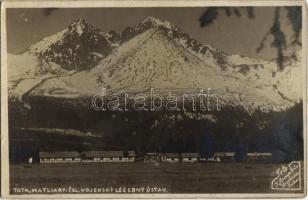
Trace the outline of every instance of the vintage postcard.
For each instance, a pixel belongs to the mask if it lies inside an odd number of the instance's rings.
[[[306,4],[302,1],[168,1],[155,0],[151,1],[3,1],[1,11],[1,166],[2,194],[4,198],[198,198],[261,198],[304,197],[306,193],[306,139],[307,70],[306,55]]]

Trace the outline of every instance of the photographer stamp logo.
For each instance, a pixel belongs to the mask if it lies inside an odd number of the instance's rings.
[[[276,170],[276,172],[277,176],[273,180],[271,186],[272,189],[275,190],[300,190],[301,188],[301,175],[300,162],[298,161],[294,161],[286,165],[284,165]]]

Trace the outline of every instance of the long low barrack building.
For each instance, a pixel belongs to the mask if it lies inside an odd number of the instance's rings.
[[[135,152],[133,151],[126,151],[128,152],[122,151],[85,151],[81,153],[83,158],[82,161],[85,162],[134,162],[135,158]]]
[[[87,163],[94,162],[134,162],[135,160],[135,151],[85,151],[81,152],[73,151],[65,151],[61,152],[39,152],[39,162],[42,163],[78,163],[83,162]]]
[[[80,154],[76,151],[64,151],[60,152],[39,152],[39,159],[40,163],[72,163],[81,162]]]

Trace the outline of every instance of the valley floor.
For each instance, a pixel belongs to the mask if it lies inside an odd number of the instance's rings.
[[[271,181],[276,177],[276,171],[282,164],[259,164],[237,163],[195,163],[191,164],[187,163],[161,163],[158,165],[151,163],[136,162],[138,163],[100,163],[58,164],[44,164],[22,165],[11,165],[10,170],[11,193],[16,194],[21,192],[16,192],[16,188],[53,188],[58,187],[87,188],[93,188],[97,187],[104,188],[108,188],[113,187],[113,189],[125,186],[124,187],[128,190],[124,191],[129,193],[128,188],[137,188],[144,187],[146,192],[147,187],[156,187],[162,190],[155,192],[180,193],[275,193],[284,191],[276,191],[271,189]],[[296,192],[304,193],[302,191],[295,191]]]

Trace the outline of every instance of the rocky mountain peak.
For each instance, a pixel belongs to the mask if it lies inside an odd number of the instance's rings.
[[[122,43],[125,42],[130,39],[137,35],[142,33],[149,29],[154,28],[161,28],[165,30],[174,31],[178,30],[174,25],[167,21],[163,21],[154,17],[149,16],[149,17],[144,18],[141,22],[134,26],[128,27],[126,27],[123,31],[121,35],[121,39]]]
[[[68,27],[68,31],[72,33],[77,33],[80,37],[84,32],[97,31],[99,30],[97,29],[93,26],[85,21],[85,20],[81,18],[76,18],[78,19],[75,19],[70,23]]]
[[[47,38],[46,38],[30,47],[30,51],[37,55],[42,61],[42,63],[47,63],[47,65],[54,63],[60,66],[66,70],[82,71],[83,70],[90,69],[96,65],[100,60],[110,53],[113,47],[119,42],[116,34],[112,33],[108,34],[103,32],[99,29],[90,24],[85,20],[81,18],[77,18],[71,22],[68,26],[68,28]]]
[[[141,21],[140,25],[147,26],[162,26],[169,29],[176,29],[176,27],[169,22],[167,21],[161,21],[160,19],[153,17],[149,16],[142,20],[142,23]]]

